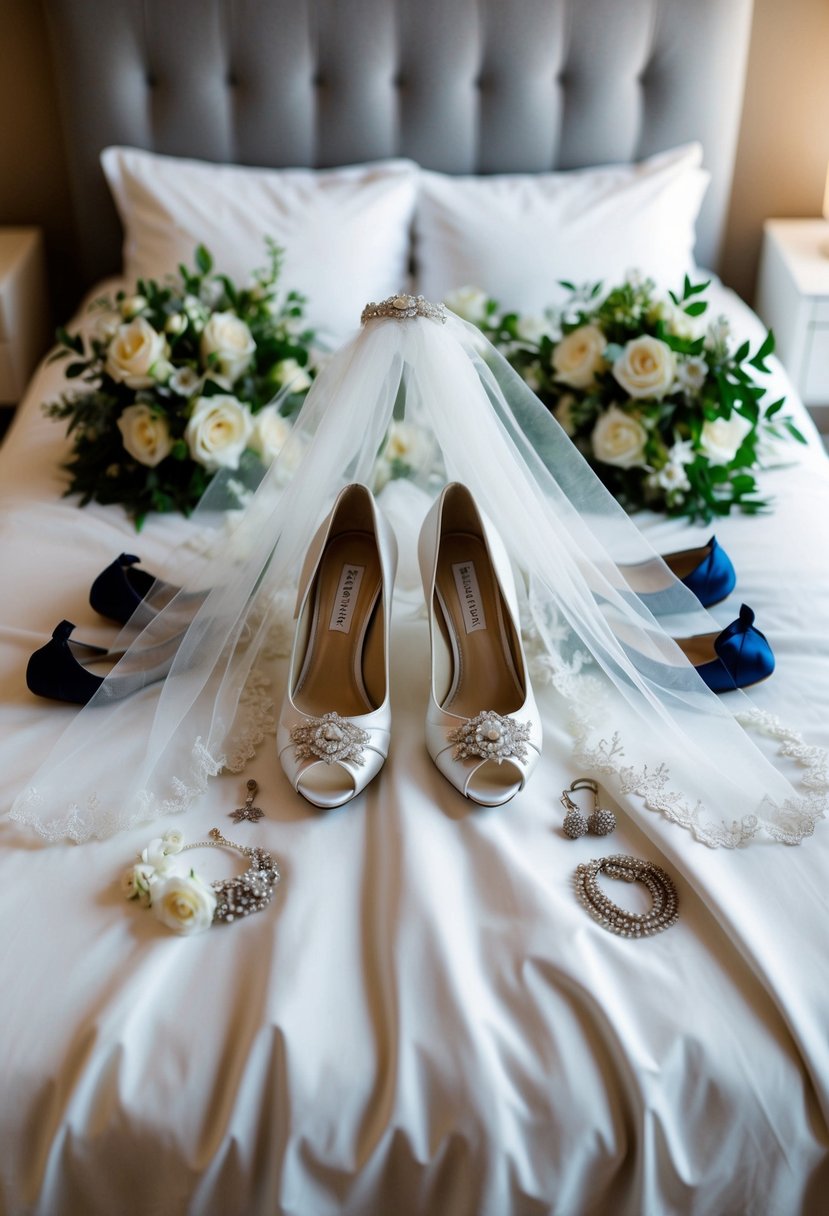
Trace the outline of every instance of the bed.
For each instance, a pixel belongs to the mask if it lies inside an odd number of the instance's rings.
[[[552,747],[530,785],[508,808],[475,812],[442,783],[422,747],[425,620],[404,598],[396,607],[393,661],[395,744],[381,779],[351,806],[322,816],[289,792],[267,739],[250,767],[265,814],[255,838],[277,857],[283,877],[272,908],[241,926],[178,940],[122,900],[118,875],[149,836],[146,828],[104,841],[46,846],[14,822],[0,822],[0,1055],[0,1213],[66,1216],[90,1213],[505,1216],[535,1213],[784,1216],[825,1212],[829,1172],[829,988],[825,946],[829,839],[824,822],[800,846],[710,850],[634,801],[621,800],[613,850],[648,857],[671,870],[679,889],[680,923],[648,941],[617,940],[588,918],[573,895],[575,865],[608,850],[594,840],[564,837],[559,796],[575,775]],[[91,295],[120,271],[121,231],[98,161],[104,146],[267,169],[328,169],[401,157],[442,175],[534,174],[637,161],[699,140],[711,180],[696,227],[696,262],[715,269],[737,129],[752,5],[744,0],[497,4],[497,0],[179,2],[174,9],[146,0],[50,0],[47,6],[77,212],[78,252]],[[190,525],[178,517],[151,517],[138,539],[122,510],[62,499],[62,430],[40,412],[61,387],[60,367],[40,368],[0,453],[0,808],[5,811],[75,711],[31,697],[24,683],[25,661],[62,616],[105,646],[112,635],[86,602],[90,581],[119,552],[137,549],[147,567],[163,575]],[[798,729],[777,741],[815,786],[825,783],[829,697],[829,461],[781,366],[775,364],[772,385],[785,393],[808,442],[762,478],[774,513],[719,520],[716,532],[738,565],[739,596],[754,607],[778,657],[774,678],[749,691],[755,706]],[[180,819],[189,839],[200,839],[244,800],[244,781],[226,774]],[[637,520],[661,553],[705,541],[709,531],[645,512]],[[715,304],[753,341],[763,330],[746,305],[715,283]],[[721,626],[733,617],[733,601],[712,610]],[[164,165],[142,165],[151,183]]]

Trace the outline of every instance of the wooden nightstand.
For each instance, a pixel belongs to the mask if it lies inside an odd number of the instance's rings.
[[[48,345],[49,325],[43,245],[40,230],[32,228],[0,228],[0,404],[15,405],[20,399],[36,363]]]
[[[829,257],[822,253],[821,246],[829,247],[829,224],[822,219],[767,220],[764,231],[756,309],[766,325],[774,330],[778,353],[821,431],[829,434]]]

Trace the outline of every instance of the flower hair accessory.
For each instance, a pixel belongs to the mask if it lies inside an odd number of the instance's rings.
[[[231,923],[237,919],[265,909],[272,900],[280,876],[274,857],[262,848],[237,844],[227,839],[217,827],[208,832],[211,839],[185,844],[180,830],[174,829],[152,840],[122,877],[122,888],[127,899],[139,901],[142,906],[151,907],[159,920],[170,929],[182,935],[192,935],[220,922]],[[191,867],[188,872],[182,868],[180,854],[186,850],[210,846],[227,848],[240,852],[251,860],[245,873],[233,878],[208,882]]]

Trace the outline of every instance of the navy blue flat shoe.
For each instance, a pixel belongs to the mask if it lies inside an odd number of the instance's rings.
[[[76,626],[65,619],[55,629],[49,642],[32,654],[27,665],[26,680],[29,690],[36,695],[55,700],[82,705],[88,703],[103,684],[106,674],[124,655],[125,651],[108,651],[103,648],[72,640],[70,636]],[[137,653],[130,672],[109,680],[110,700],[121,699],[150,684],[165,678],[171,667],[180,639],[181,635]]]
[[[732,563],[725,551],[713,536],[706,545],[663,555],[661,559],[678,580],[694,594],[704,607],[710,607],[727,597],[736,586],[736,574]],[[659,572],[654,569],[655,563],[651,561],[633,565],[621,565],[619,569],[628,584],[641,600],[654,614],[668,614],[685,611],[687,607],[684,595],[674,586],[652,589],[653,582],[659,580]]]
[[[754,627],[755,614],[749,606],[742,605],[737,619],[719,634],[713,633],[677,640],[678,644],[710,689],[718,693],[744,688],[762,681],[773,673],[775,665],[773,652],[765,636]]]
[[[668,567],[677,578],[694,593],[704,607],[709,607],[723,600],[733,591],[736,584],[736,574],[732,563],[726,552],[718,543],[713,535],[707,545],[665,555],[663,559]]]
[[[98,575],[90,588],[89,601],[94,610],[102,616],[125,625],[157,580],[153,575],[137,567],[140,558],[134,555],[123,553]]]

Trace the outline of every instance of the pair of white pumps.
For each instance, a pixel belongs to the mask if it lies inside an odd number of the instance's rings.
[[[398,554],[394,533],[366,486],[355,483],[344,488],[310,545],[299,581],[296,630],[288,684],[276,736],[281,764],[293,787],[311,804],[326,809],[340,806],[359,794],[378,773],[387,756],[390,740],[389,645],[392,592]],[[539,758],[542,739],[541,721],[529,681],[518,625],[518,605],[510,562],[502,540],[463,484],[448,484],[424,520],[417,549],[429,615],[431,646],[431,691],[426,715],[425,742],[435,766],[465,798],[487,807],[504,804],[523,788]]]

